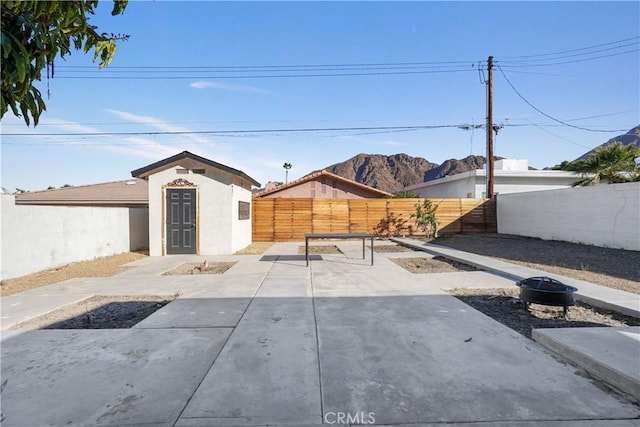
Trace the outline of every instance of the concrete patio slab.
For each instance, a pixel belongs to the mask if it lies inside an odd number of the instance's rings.
[[[200,298],[196,299],[184,298],[178,298],[134,326],[134,328],[155,329],[182,328],[202,328],[235,327],[249,304],[251,298]]]
[[[606,393],[586,379],[569,370],[531,341],[446,294],[442,289],[463,284],[483,286],[514,286],[512,281],[483,272],[428,274],[396,274],[386,267],[368,275],[365,269],[356,269],[348,275],[340,263],[317,263],[312,266],[322,380],[324,413],[333,412],[354,413],[378,411],[377,423],[401,423],[540,420],[608,419],[617,406],[621,418],[638,417],[638,408]],[[564,387],[589,391],[567,406]],[[523,388],[531,395],[536,397],[524,399]],[[348,298],[344,291],[345,287],[351,289]]]
[[[305,292],[290,288],[291,282],[273,291],[269,290],[270,283],[265,283],[238,325],[218,359],[188,404],[177,425],[196,425],[317,424],[322,423],[322,414],[313,304],[311,297],[276,297],[286,290],[294,294]],[[277,287],[277,281],[273,285]]]
[[[562,357],[576,364],[597,378],[640,401],[640,327],[630,327],[628,328],[582,328],[571,330],[566,328],[558,329],[538,329],[533,331],[533,339]]]
[[[331,413],[375,413],[375,425],[435,426],[454,425],[541,427],[640,426],[640,406],[605,387],[599,381],[587,378],[585,371],[563,362],[539,344],[520,335],[447,294],[446,287],[513,287],[513,279],[482,272],[411,274],[388,259],[389,254],[376,254],[375,265],[338,255],[312,261],[309,268],[297,253],[298,242],[272,245],[265,256],[233,257],[239,263],[222,275],[162,276],[157,273],[172,263],[165,258],[139,260],[139,270],[109,278],[75,281],[1,299],[2,307],[20,314],[27,305],[37,312],[64,301],[92,293],[137,291],[182,293],[180,297],[130,330],[2,331],[2,377],[9,380],[2,394],[4,425],[129,425],[221,426],[226,425],[317,425],[330,422]],[[361,242],[344,242],[355,252]],[[628,352],[615,342],[609,347]]]
[[[551,420],[547,421],[518,421],[496,422],[486,422],[472,423],[471,426],[476,427],[636,427],[640,426],[640,420],[586,420],[574,421]],[[420,427],[470,427],[470,423],[430,423],[422,424],[421,422]],[[393,425],[376,425],[376,427],[416,427],[416,424],[395,424]]]
[[[316,304],[324,412],[375,413],[376,423],[384,424],[446,422],[479,422],[549,420],[589,420],[619,418],[637,418],[640,414],[638,407],[604,391],[588,379],[576,374],[526,338],[448,296],[429,295],[408,297],[340,298],[316,298]],[[567,390],[580,390],[577,396]]]
[[[16,335],[4,341],[2,347],[2,377],[7,383],[2,395],[3,426],[121,425],[144,424],[172,426],[188,400],[213,362],[229,335],[231,329],[183,329],[161,330],[130,329],[126,330],[72,330],[30,331]]]

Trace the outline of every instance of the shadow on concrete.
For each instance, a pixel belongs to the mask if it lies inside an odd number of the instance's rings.
[[[258,296],[249,300],[233,325],[218,323],[215,314],[240,309],[236,298],[188,298],[189,313],[172,313],[183,318],[196,313],[210,319],[208,325],[159,328],[138,328],[114,330],[41,330],[24,332],[2,341],[2,378],[8,382],[1,398],[5,426],[78,425],[197,425],[255,425],[278,424],[301,425],[320,424],[329,413],[373,413],[377,424],[395,424],[541,421],[634,419],[640,416],[640,407],[605,389],[574,368],[558,361],[536,344],[448,295],[329,296],[336,285],[313,283],[315,297]],[[282,281],[274,278],[272,284],[265,283],[260,292],[281,292]],[[306,282],[289,288],[289,292],[306,292]],[[163,316],[162,308],[154,316]]]

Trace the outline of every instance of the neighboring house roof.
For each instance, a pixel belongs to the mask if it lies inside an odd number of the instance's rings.
[[[253,185],[259,187],[261,184],[241,171],[216,162],[194,154],[184,150],[183,152],[165,159],[151,164],[142,168],[137,169],[131,172],[132,176],[138,178],[145,179],[150,175],[156,172],[170,168],[176,163],[184,159],[190,159],[221,170],[240,177],[248,181]]]
[[[307,182],[315,180],[322,177],[326,177],[357,188],[369,193],[374,197],[390,197],[392,194],[343,177],[324,170],[320,170],[311,173],[303,177],[270,190],[264,190],[254,194],[254,197],[259,198],[274,194],[300,185]]]
[[[148,182],[141,179],[131,179],[129,180],[62,188],[49,190],[15,194],[15,205],[52,205],[75,206],[117,206],[144,207],[148,205]]]
[[[538,170],[518,171],[494,170],[494,178],[518,178],[522,180],[531,179],[549,179],[549,180],[561,178],[570,181],[578,179],[578,175],[573,172],[552,170]],[[453,175],[449,175],[444,177],[405,187],[405,190],[418,190],[422,188],[433,186],[439,184],[452,182],[469,179],[471,177],[486,177],[486,170],[482,169],[476,169]]]

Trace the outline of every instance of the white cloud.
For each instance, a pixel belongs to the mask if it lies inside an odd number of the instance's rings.
[[[110,109],[106,109],[106,111],[126,121],[148,125],[150,127],[158,131],[165,132],[190,132],[190,129],[168,123],[156,117],[139,115],[125,111]],[[198,134],[190,134],[177,135],[174,137],[180,137],[184,144],[195,143],[194,147],[201,149],[203,145],[216,145],[216,142],[209,137]]]
[[[94,127],[77,123],[72,121],[51,117],[46,117],[41,120],[38,128],[22,128],[19,133],[30,133],[37,134],[32,137],[44,145],[75,146],[87,147],[105,151],[113,152],[157,160],[176,154],[180,150],[176,147],[160,144],[150,139],[133,136],[105,135],[98,138],[91,136],[54,135],[57,133],[99,133],[104,131]],[[142,116],[127,116],[128,113],[123,113],[123,118],[130,119],[134,118],[141,120]],[[37,136],[38,133],[46,133],[51,135],[43,136]],[[146,120],[156,120],[147,116]]]
[[[108,151],[120,153],[138,157],[147,158],[154,160],[159,160],[177,154],[180,150],[179,148],[156,143],[156,142],[143,138],[137,137],[127,137],[120,140],[125,143],[106,145],[102,148]]]
[[[222,83],[213,81],[197,81],[190,84],[190,87],[197,89],[217,89],[238,92],[244,92],[266,94],[273,94],[274,92],[267,90],[250,86],[243,85],[229,84]]]

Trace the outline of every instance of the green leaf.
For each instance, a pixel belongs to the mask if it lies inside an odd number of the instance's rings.
[[[2,103],[0,107],[0,118],[10,109],[29,126],[33,122],[37,126],[41,113],[47,109],[39,91],[32,85],[41,78],[45,67],[59,57],[62,58],[71,53],[72,46],[87,53],[92,49],[96,49],[94,60],[100,59],[100,68],[109,64],[115,55],[117,41],[126,40],[128,36],[119,36],[99,35],[97,27],[87,23],[88,16],[93,15],[98,4],[97,0],[52,1],[30,0],[2,0],[1,44],[2,72]],[[113,15],[121,14],[127,6],[128,1],[114,0]]]
[[[112,17],[123,13],[126,8],[128,4],[128,0],[115,0],[113,9],[111,13]]]

